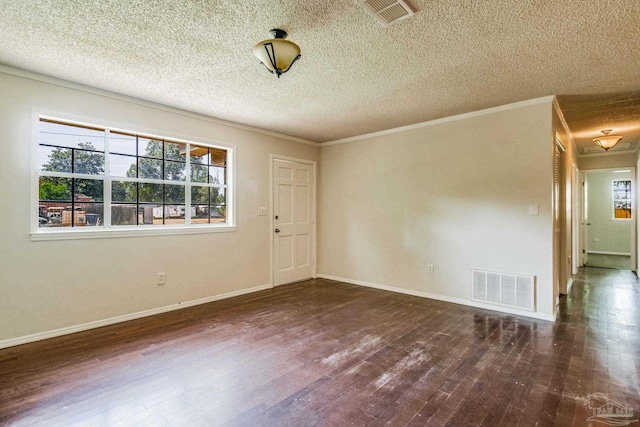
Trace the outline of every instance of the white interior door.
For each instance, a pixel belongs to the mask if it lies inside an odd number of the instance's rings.
[[[313,165],[277,159],[273,159],[273,208],[274,222],[273,237],[274,286],[306,279],[313,277],[313,267],[315,263],[314,212]]]

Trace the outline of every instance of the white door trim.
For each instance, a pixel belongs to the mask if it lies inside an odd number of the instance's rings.
[[[312,266],[312,277],[317,279],[317,205],[316,201],[317,197],[317,162],[310,160],[291,157],[270,153],[270,172],[269,177],[270,181],[269,208],[270,222],[269,220],[270,252],[270,282],[272,287],[275,286],[274,255],[274,231],[275,226],[274,219],[274,189],[273,185],[274,161],[279,160],[295,162],[312,166],[313,181],[312,186],[312,225],[313,237],[311,258]]]

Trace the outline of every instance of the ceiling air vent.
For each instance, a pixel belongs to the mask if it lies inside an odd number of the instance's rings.
[[[415,12],[412,6],[403,0],[357,0],[357,3],[377,19],[383,26],[388,26],[394,23],[414,15]]]

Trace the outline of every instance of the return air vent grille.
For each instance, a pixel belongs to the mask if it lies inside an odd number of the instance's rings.
[[[361,5],[364,9],[372,15],[381,23],[386,26],[412,16],[415,12],[412,6],[403,0],[357,0],[357,3]]]
[[[503,273],[478,270],[472,270],[472,300],[502,306],[521,309],[522,310],[535,311],[535,276]]]

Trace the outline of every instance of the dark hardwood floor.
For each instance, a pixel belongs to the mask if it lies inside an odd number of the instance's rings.
[[[577,277],[570,294],[562,303],[561,320],[551,323],[319,279],[58,338],[0,350],[0,424],[24,426],[143,426],[172,425],[285,426],[383,426],[481,426],[569,426],[606,425],[586,421],[594,412],[584,405],[588,395],[598,393],[640,414],[640,294],[637,276],[628,271],[586,268]]]

